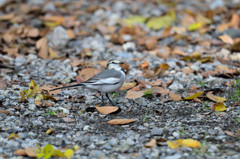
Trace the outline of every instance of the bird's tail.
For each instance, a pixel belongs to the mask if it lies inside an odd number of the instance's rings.
[[[68,88],[80,86],[84,86],[84,85],[80,83],[81,84],[78,84],[67,86],[56,88],[55,88],[49,91],[55,91],[56,90]]]

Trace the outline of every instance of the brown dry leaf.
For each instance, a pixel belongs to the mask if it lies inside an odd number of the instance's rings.
[[[148,61],[144,61],[144,62],[140,64],[140,67],[143,69],[145,69],[149,67],[149,62]]]
[[[122,125],[132,123],[136,121],[137,120],[131,119],[113,119],[109,121],[108,120],[108,124],[115,125]]]
[[[5,114],[6,115],[10,114],[10,111],[5,110],[1,109],[0,110],[0,114]]]
[[[220,25],[217,27],[217,29],[219,32],[223,32],[225,30],[229,28],[229,23],[224,23]]]
[[[96,109],[101,113],[105,115],[107,115],[111,113],[116,112],[119,108],[120,107],[112,106],[101,106],[103,107],[96,106]]]
[[[151,82],[153,86],[160,86],[162,83],[163,82],[159,79],[155,80],[157,81],[153,81]]]
[[[170,99],[175,100],[173,101],[177,101],[182,100],[182,97],[180,95],[176,94],[175,93],[170,91],[169,94]]]
[[[170,66],[166,63],[162,63],[159,67],[164,71],[168,70]]]
[[[51,59],[55,59],[60,57],[57,52],[58,51],[54,51],[52,48],[48,47],[49,58]]]
[[[14,150],[14,154],[18,155],[19,156],[27,156],[27,154],[24,149],[19,149],[15,151]]]
[[[32,38],[37,37],[40,35],[40,31],[36,28],[32,28],[28,30],[27,36],[30,37],[34,37]]]
[[[155,77],[155,75],[154,70],[144,69],[142,73],[142,76],[145,78],[151,79]]]
[[[3,37],[2,37],[5,42],[10,43],[14,41],[16,37],[17,36],[11,33],[7,32],[5,33],[4,33]]]
[[[206,78],[208,78],[210,76],[216,75],[218,73],[215,71],[208,70],[210,71],[205,71],[201,73],[202,76]]]
[[[148,53],[152,55],[156,55],[161,58],[166,59],[170,56],[171,49],[167,46],[161,46],[159,47],[158,47],[155,49],[151,51],[148,51]]]
[[[14,18],[15,14],[14,16],[14,13],[8,13],[10,14],[0,15],[0,21],[8,21]]]
[[[192,68],[188,67],[184,67],[183,69],[182,67],[182,71],[186,74],[189,74],[194,72],[194,70]]]
[[[119,90],[123,91],[124,90],[128,90],[136,86],[137,83],[135,82],[131,83],[124,83],[120,89]]]
[[[136,91],[131,90],[127,91],[127,93],[125,97],[125,98],[132,99],[136,99],[142,97],[146,91]]]
[[[219,36],[219,40],[220,38],[224,43],[228,44],[233,45],[234,41],[233,40],[230,36],[225,34],[226,35],[223,35]]]
[[[84,81],[85,81],[97,74],[101,72],[101,69],[93,68],[85,68],[80,71],[78,76],[76,77],[78,77]]]
[[[0,78],[0,88],[4,90],[7,88],[7,79],[3,78]],[[1,59],[0,61],[1,63]]]
[[[156,139],[151,139],[151,140],[143,146],[146,148],[151,148],[155,147],[157,143]]]
[[[76,120],[73,118],[65,117],[61,119],[64,119],[62,120],[68,123],[70,122],[74,122]]]
[[[239,15],[237,13],[233,13],[231,20],[229,23],[229,27],[230,26],[237,29],[239,28],[240,18],[239,20]]]
[[[21,99],[20,97],[19,101],[20,103],[24,103],[28,101],[25,99],[25,93],[24,92],[20,92]]]
[[[148,50],[152,50],[156,48],[157,42],[157,38],[155,37],[148,37],[145,42],[145,45]]]
[[[155,94],[161,94],[168,95],[169,91],[169,89],[165,89],[161,87],[152,87],[152,93]]]
[[[171,53],[176,55],[185,56],[185,53],[183,51],[179,50],[175,49],[177,50],[173,50]]]
[[[11,56],[12,57],[16,57],[20,55],[18,53],[19,49],[18,47],[11,48],[4,46],[3,51],[4,52],[5,52]]]
[[[232,137],[240,137],[240,133],[236,132],[232,132],[227,130],[223,132],[227,133],[226,134]]]
[[[32,147],[28,147],[24,149],[26,150],[25,151],[28,157],[36,157],[37,153],[36,154],[36,149]]]
[[[49,52],[48,46],[48,42],[47,38],[43,37],[44,38],[39,39],[36,44],[36,48],[39,50],[38,55],[40,57],[44,59],[47,59],[48,57],[48,50]]]

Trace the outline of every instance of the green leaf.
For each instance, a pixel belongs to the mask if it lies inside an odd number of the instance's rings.
[[[123,20],[124,23],[130,25],[132,25],[140,23],[144,23],[145,22],[147,18],[142,16],[131,16],[133,17],[128,17],[128,18]]]
[[[202,23],[200,22],[196,22],[198,23],[191,24],[189,25],[187,29],[189,30],[187,31],[195,31],[199,29],[201,26],[202,28]]]
[[[172,25],[176,20],[176,15],[174,11],[171,11],[170,13],[164,16],[156,17],[150,19],[146,24],[147,27],[154,30],[159,30],[159,29],[168,27]]]
[[[64,153],[64,156],[68,158],[66,159],[70,159],[74,153],[75,152],[71,149],[67,149]]]
[[[151,95],[152,93],[152,89],[149,89],[149,90],[145,92],[143,96]]]

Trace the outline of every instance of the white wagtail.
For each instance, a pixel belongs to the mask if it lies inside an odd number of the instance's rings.
[[[109,61],[108,61],[106,69],[94,76],[86,81],[79,84],[72,85],[68,86],[61,87],[50,90],[51,91],[67,88],[81,86],[91,90],[98,91],[105,94],[108,99],[112,105],[117,105],[109,98],[108,93],[111,93],[117,90],[123,85],[125,78],[125,72],[121,66],[119,65],[124,63],[117,60],[111,60]],[[104,104],[103,94],[102,95],[102,104]]]

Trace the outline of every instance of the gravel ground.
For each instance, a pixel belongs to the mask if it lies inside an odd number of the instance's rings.
[[[239,129],[240,115],[239,106],[231,107],[234,103],[229,95],[234,88],[223,84],[238,78],[236,75],[233,79],[218,77],[205,78],[199,73],[184,74],[181,69],[189,65],[183,60],[172,57],[165,60],[157,56],[149,54],[138,49],[132,52],[123,51],[122,45],[109,45],[109,38],[98,32],[93,32],[91,36],[83,37],[71,41],[64,36],[64,30],[61,26],[48,35],[50,40],[56,43],[63,54],[68,53],[69,58],[59,59],[43,59],[35,54],[30,54],[13,58],[4,54],[0,56],[9,60],[9,64],[16,67],[16,71],[9,73],[1,72],[1,76],[7,80],[8,84],[6,90],[0,89],[0,108],[9,111],[8,114],[0,112],[0,154],[4,154],[0,158],[27,158],[13,154],[14,151],[21,148],[41,146],[49,144],[59,148],[78,146],[80,150],[76,150],[72,158],[92,159],[97,158],[117,158],[121,159],[134,158],[162,158],[169,159],[192,158],[209,158],[234,159],[240,158],[240,146],[239,137],[228,136],[225,131],[235,132]],[[39,107],[34,104],[34,99],[29,98],[27,103],[19,103],[20,90],[28,89],[28,85],[32,79],[40,86],[47,84],[58,86],[67,85],[75,81],[77,74],[78,67],[72,67],[70,58],[79,58],[77,54],[84,48],[89,48],[93,50],[91,58],[84,60],[91,62],[107,59],[120,59],[131,65],[125,81],[131,82],[137,79],[151,82],[160,79],[165,82],[173,80],[168,89],[186,98],[189,89],[195,84],[201,92],[215,91],[218,95],[227,99],[227,112],[210,112],[209,106],[214,102],[202,98],[202,103],[190,101],[172,101],[168,95],[155,94],[133,100],[125,98],[126,92],[121,90],[112,98],[122,109],[116,113],[108,115],[100,114],[94,107],[101,102],[96,93],[80,88],[67,89],[54,96],[59,99],[55,101],[47,101],[53,104],[49,107]],[[81,15],[78,20],[85,22],[85,27],[96,24],[108,18],[108,25],[116,25],[116,18],[125,18],[132,14],[131,10],[135,5],[140,8],[138,13],[147,16],[160,15],[170,8],[161,4],[156,6],[154,2],[144,3],[140,1],[135,3],[126,3],[122,1],[106,1],[101,3],[101,6],[112,8],[106,12],[101,8],[92,13]],[[199,141],[204,145],[199,149],[186,148],[172,149],[164,141],[151,149],[143,146],[152,139],[176,140],[191,138]],[[170,67],[164,76],[156,77],[150,80],[143,77],[139,66],[143,61],[148,61],[151,69],[162,63],[167,63]],[[199,1],[182,1],[176,5],[177,11],[186,8],[192,8],[199,10],[203,5],[215,9],[217,5],[224,5],[224,1],[216,0],[203,3]],[[222,63],[215,58],[213,63],[202,64],[196,61],[191,67],[195,70],[213,70]],[[183,40],[178,40],[178,45],[184,47],[187,55],[202,47],[197,44],[187,43]],[[108,121],[117,118],[134,118],[136,122],[125,125],[108,125]],[[211,40],[217,32],[202,35],[197,32],[190,32],[188,36],[200,38],[207,41]],[[158,41],[157,45],[171,45],[174,41],[172,36]],[[66,112],[67,116],[50,115],[49,110]],[[154,31],[142,26],[151,35],[161,36],[162,31]],[[83,6],[98,5],[98,1],[89,2],[83,0]],[[10,133],[17,133],[20,138],[13,140],[8,140]],[[36,5],[40,5],[45,2],[30,0],[26,2]],[[48,3],[44,9],[55,9],[54,3]],[[56,131],[50,134],[45,133],[51,127]],[[211,46],[221,52],[225,51],[219,46]],[[233,0],[228,6],[235,5]],[[60,33],[63,37],[54,37]],[[216,19],[222,18],[216,15]]]

